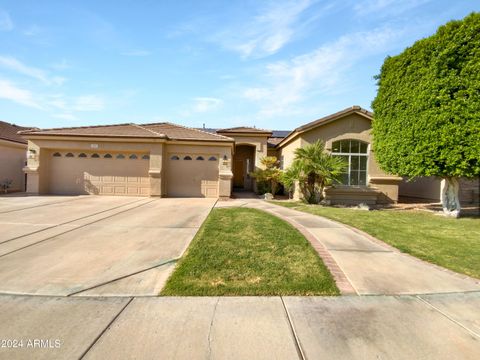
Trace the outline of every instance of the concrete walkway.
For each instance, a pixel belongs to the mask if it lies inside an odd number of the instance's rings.
[[[0,340],[23,341],[23,345],[13,348],[10,342],[0,347],[0,359],[202,359],[436,359],[479,359],[480,352],[480,292],[475,293],[410,296],[277,297],[152,297],[122,298],[19,296],[0,296]]]
[[[302,232],[312,244],[334,276],[342,294],[375,295],[396,295],[446,293],[480,291],[480,280],[470,278],[420,260],[398,250],[359,231],[322,217],[275,205],[261,200],[251,199],[241,199],[217,203],[216,207],[230,207],[241,206],[261,209],[281,218],[294,226]]]

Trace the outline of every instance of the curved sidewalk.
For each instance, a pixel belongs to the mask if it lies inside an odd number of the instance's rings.
[[[288,222],[294,226],[309,240],[333,275],[342,294],[375,295],[403,295],[449,293],[480,291],[480,280],[471,278],[423,261],[404,253],[358,230],[334,221],[318,216],[279,206],[262,200],[252,199],[240,199],[224,202],[218,202],[216,207],[223,207],[240,206],[260,209],[268,212]]]

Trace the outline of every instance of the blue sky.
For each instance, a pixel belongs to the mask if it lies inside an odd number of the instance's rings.
[[[228,127],[244,125],[272,129],[289,129],[353,105],[359,105],[368,109],[377,91],[373,76],[377,74],[385,56],[397,54],[416,40],[434,33],[438,26],[452,19],[460,19],[471,12],[480,10],[480,2],[468,0],[384,0],[214,1],[35,1],[0,1],[0,120],[42,128],[131,122],[142,123],[168,121],[194,127]]]

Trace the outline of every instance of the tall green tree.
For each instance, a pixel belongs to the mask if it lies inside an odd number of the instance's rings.
[[[347,166],[346,162],[341,158],[330,154],[325,151],[325,144],[320,140],[295,150],[295,157],[293,162],[290,167],[286,170],[282,178],[286,188],[291,188],[297,180],[303,200],[309,203],[317,203],[323,199],[323,191],[326,186],[340,180],[341,175],[345,170]]]
[[[473,178],[480,175],[480,13],[473,13],[459,21],[452,21],[440,27],[434,35],[416,42],[399,55],[392,57],[387,57],[378,76],[378,93],[372,104],[374,112],[373,131],[373,146],[376,157],[382,169],[388,172],[412,178],[422,176],[434,176],[442,178],[441,197],[445,214],[456,217],[460,216],[459,187],[459,177]]]

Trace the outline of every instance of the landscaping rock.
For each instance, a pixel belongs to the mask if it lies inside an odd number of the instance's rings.
[[[273,194],[269,193],[265,193],[264,195],[264,199],[267,200],[273,200],[274,198]]]

